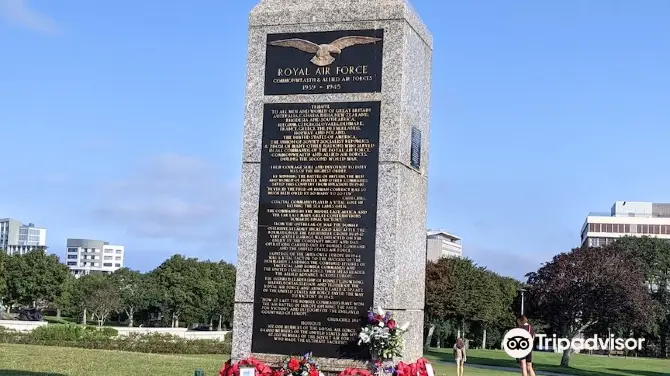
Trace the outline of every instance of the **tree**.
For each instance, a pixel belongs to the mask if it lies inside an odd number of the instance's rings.
[[[91,309],[91,298],[97,291],[105,289],[110,283],[109,277],[98,273],[93,273],[91,274],[85,275],[76,280],[72,295],[72,302],[71,307],[77,312],[82,314],[82,324],[87,324],[88,313]]]
[[[6,265],[8,262],[9,257],[2,248],[0,251],[0,320],[3,314],[4,308],[4,299],[7,292],[7,280],[6,276],[8,271]]]
[[[45,251],[41,250],[35,250],[22,255],[16,255],[10,256],[9,269],[7,273],[7,295],[10,302],[20,304],[26,306],[32,306],[41,309],[52,303],[58,298],[62,291],[63,285],[69,275],[69,271],[67,267],[59,262],[58,256],[52,255],[47,255]]]
[[[504,279],[495,273],[475,264],[470,259],[450,258],[444,258],[434,262],[428,262],[426,269],[426,291],[425,322],[429,324],[427,328],[426,347],[431,344],[433,335],[438,336],[438,343],[444,338],[453,334],[465,336],[468,327],[475,327],[481,330],[483,347],[487,342],[486,335],[488,328],[499,328],[501,320],[513,321],[512,303],[514,298],[510,296],[510,279]]]
[[[211,312],[207,308],[215,305],[216,295],[216,288],[211,276],[211,268],[203,263],[199,263],[196,258],[186,258],[181,255],[175,255],[165,261],[148,275],[152,297],[163,314],[170,318],[171,326],[178,327],[180,319],[188,323],[204,323],[209,321]]]
[[[211,276],[216,293],[216,298],[213,302],[212,311],[212,315],[216,317],[218,324],[217,330],[222,331],[224,321],[230,325],[232,323],[234,302],[236,270],[233,265],[223,261],[218,262],[208,262],[207,264],[211,269]]]
[[[650,296],[657,302],[659,310],[656,320],[656,324],[658,331],[660,346],[660,357],[667,357],[668,353],[667,346],[668,339],[670,336],[670,240],[648,237],[623,237],[613,244],[612,247],[635,258],[641,263]]]
[[[134,316],[136,312],[147,306],[147,287],[144,277],[140,272],[131,270],[127,268],[123,268],[116,271],[111,275],[112,283],[118,291],[120,300],[119,307],[128,317],[128,326],[132,327],[134,322]]]
[[[571,340],[581,333],[597,325],[609,327],[614,327],[625,323],[633,327],[641,327],[645,326],[653,305],[646,290],[643,270],[637,261],[611,247],[601,248],[576,248],[569,252],[557,255],[536,272],[528,274],[528,302],[534,316],[546,322],[555,334]],[[565,350],[560,365],[568,368],[572,350]]]
[[[57,318],[60,319],[62,311],[76,312],[76,308],[73,301],[74,297],[77,280],[73,275],[69,274],[63,283],[61,288],[61,292],[59,296],[57,296],[53,303],[53,307],[57,309]]]
[[[119,290],[109,280],[106,284],[99,286],[99,288],[94,290],[91,295],[86,298],[86,306],[93,313],[97,320],[100,327],[102,327],[106,319],[110,313],[118,309],[121,305],[121,300]]]

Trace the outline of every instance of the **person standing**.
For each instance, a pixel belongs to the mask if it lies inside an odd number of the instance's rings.
[[[464,363],[466,362],[467,358],[465,344],[462,338],[458,338],[453,348],[453,352],[455,360],[457,367],[457,376],[463,376],[464,368]]]
[[[522,315],[517,318],[517,323],[518,327],[523,329],[527,331],[531,334],[532,338],[531,347],[531,351],[528,355],[523,358],[519,360],[521,368],[521,372],[522,376],[536,376],[533,368],[532,361],[532,350],[534,346],[535,333],[532,327],[528,322],[527,316]]]

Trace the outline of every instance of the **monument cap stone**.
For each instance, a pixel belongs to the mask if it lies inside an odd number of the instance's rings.
[[[262,0],[250,13],[250,26],[288,25],[293,24],[326,23],[390,20],[406,20],[410,25],[432,49],[433,41],[432,36],[409,1],[405,0],[344,0],[340,1],[334,0]]]

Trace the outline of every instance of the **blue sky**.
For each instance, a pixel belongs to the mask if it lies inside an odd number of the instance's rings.
[[[54,253],[63,255],[66,237],[94,238],[127,245],[127,266],[148,271],[172,253],[235,262],[245,76],[247,14],[257,0],[141,1],[94,1],[0,0],[0,142],[4,157],[0,199],[0,217],[7,216],[48,228],[48,244]],[[518,278],[552,256],[579,244],[579,230],[588,211],[608,211],[614,200],[670,202],[667,144],[670,133],[670,2],[662,0],[466,1],[413,0],[413,4],[435,37],[428,224],[463,236],[465,254],[496,271]]]

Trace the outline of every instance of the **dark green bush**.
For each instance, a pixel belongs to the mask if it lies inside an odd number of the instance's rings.
[[[107,337],[114,337],[118,336],[118,330],[110,327],[104,327],[99,330]]]
[[[85,334],[86,328],[82,326],[68,324],[62,325],[43,325],[32,330],[29,334],[30,338],[39,341],[52,341],[63,342],[76,341],[82,338]]]
[[[231,342],[228,335],[224,341],[210,340],[190,340],[168,334],[140,334],[134,333],[127,336],[117,336],[118,330],[111,328],[104,328],[88,327],[77,325],[46,325],[37,328],[28,333],[9,330],[0,327],[0,343],[26,344],[112,350],[148,353],[177,354],[229,354],[231,350]]]

